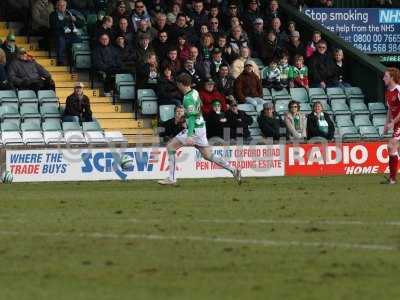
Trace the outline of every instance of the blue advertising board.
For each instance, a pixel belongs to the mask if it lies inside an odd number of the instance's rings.
[[[350,8],[331,9],[315,8],[313,9],[307,9],[303,12],[310,18],[320,23],[329,30],[336,33],[346,41],[367,54],[396,54],[400,53],[400,9],[392,9],[362,8],[358,9]]]

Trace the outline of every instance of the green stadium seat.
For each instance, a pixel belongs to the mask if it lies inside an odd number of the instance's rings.
[[[337,115],[350,114],[350,111],[348,106],[345,100],[336,100],[331,102],[331,107],[334,114]]]
[[[53,90],[39,90],[38,93],[38,98],[40,103],[51,102],[59,103],[59,100],[56,94]]]
[[[321,104],[323,108],[323,110],[329,113],[332,113],[332,110],[330,105],[329,105],[327,100],[318,100]]]
[[[4,120],[1,124],[1,130],[2,132],[7,131],[20,131],[20,121],[13,120],[13,121],[8,120]]]
[[[131,100],[135,99],[135,82],[134,77],[130,74],[116,74],[115,82],[118,95],[119,95],[119,99],[124,100]]]
[[[382,102],[370,102],[372,103],[368,103],[368,107],[371,114],[386,114],[387,112],[387,110],[384,103]]]
[[[304,102],[308,103],[309,101],[308,93],[307,93],[306,89],[302,88],[290,88],[290,92],[291,96],[292,99],[297,101],[300,102]]]
[[[62,129],[60,119],[47,119],[42,123],[42,127],[43,131],[62,131]]]
[[[384,114],[376,114],[372,116],[372,121],[373,125],[377,127],[379,126],[383,126],[385,125],[387,116]]]
[[[18,98],[20,103],[37,103],[38,101],[37,95],[36,95],[35,91],[31,90],[19,90],[18,93]]]
[[[354,127],[353,120],[352,122],[351,115],[337,115],[335,118],[336,123],[338,127]]]
[[[13,90],[0,90],[0,101],[1,103],[5,103],[9,102],[16,103],[18,102],[18,98],[16,92]]]
[[[330,100],[335,99],[347,99],[346,95],[343,90],[342,88],[338,87],[331,87],[326,89],[326,93],[328,97]]]
[[[250,104],[246,103],[242,104],[238,104],[238,109],[243,111],[250,115],[255,114],[256,114],[256,111],[254,106]]]
[[[393,130],[391,129],[387,132],[389,133],[384,134],[383,132],[384,130],[384,126],[376,126],[376,130],[377,129],[379,134],[381,138],[391,138],[393,133]]]
[[[360,126],[359,129],[359,131],[363,139],[379,139],[380,137],[380,135],[377,129],[373,126]]]
[[[272,101],[272,96],[270,90],[267,88],[263,88],[263,99],[266,101]]]
[[[338,128],[339,136],[342,140],[357,140],[361,138],[361,136],[358,132],[357,128],[353,126],[344,126]]]
[[[353,115],[360,114],[364,114],[369,115],[370,113],[365,103],[361,102],[355,102],[357,103],[352,102],[351,104],[350,102],[350,110]]]
[[[146,101],[142,101],[141,110],[142,115],[156,115],[158,111],[158,101],[156,100],[144,100]]]
[[[360,99],[364,101],[364,95],[361,89],[362,88],[356,87],[347,87],[349,88],[345,88],[344,91],[346,96],[349,101],[352,99]]]
[[[3,103],[0,108],[0,118],[3,119],[9,118],[18,119],[20,118],[20,115],[18,107],[18,103],[11,103],[5,102],[7,103]]]
[[[21,117],[25,119],[28,118],[40,118],[41,116],[39,112],[37,103],[22,103],[20,106],[20,111]]]
[[[273,101],[284,100],[292,100],[291,96],[286,88],[281,89],[283,90],[279,90],[271,89],[271,93]]]
[[[328,100],[328,97],[325,92],[324,89],[320,88],[309,88],[308,93],[310,101],[312,102],[320,100]]]
[[[64,132],[69,131],[81,131],[82,129],[79,123],[77,122],[62,122],[62,127]]]
[[[355,115],[354,118],[354,123],[355,127],[359,128],[361,126],[372,126],[372,124],[369,118],[369,115]]]
[[[102,131],[102,129],[98,122],[96,121],[93,121],[89,122],[82,122],[82,127],[83,131]]]
[[[253,121],[251,125],[249,125],[249,128],[259,128],[258,120],[258,116],[257,115],[253,115],[251,116],[253,120]]]
[[[307,114],[306,115],[311,113],[312,112],[312,108],[310,103],[300,103],[300,110],[303,114]]]
[[[275,111],[280,115],[288,111],[288,107],[290,100],[277,100],[275,104]]]
[[[32,122],[29,118],[22,123],[21,124],[21,131],[40,131],[42,130],[41,125],[40,123],[33,121]]]
[[[163,122],[167,121],[168,120],[173,118],[175,114],[175,105],[163,105],[159,106],[159,111],[160,121]]]
[[[260,129],[258,128],[249,128],[250,134],[252,136],[261,136],[262,134]]]
[[[41,115],[44,119],[51,118],[60,118],[61,116],[61,115],[58,104],[54,103],[43,103],[40,107],[40,111]]]

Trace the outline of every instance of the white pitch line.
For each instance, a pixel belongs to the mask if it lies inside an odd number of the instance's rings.
[[[359,250],[380,251],[398,251],[399,247],[392,245],[370,244],[347,243],[333,242],[313,242],[291,241],[282,241],[259,239],[239,239],[223,237],[184,236],[145,234],[129,234],[121,235],[110,233],[103,233],[93,232],[73,234],[58,232],[54,233],[48,232],[32,232],[26,233],[14,231],[0,231],[0,235],[5,236],[18,236],[43,237],[66,238],[88,238],[101,239],[105,238],[112,239],[132,239],[136,240],[177,241],[207,242],[214,243],[240,244],[249,245],[256,245],[268,247],[294,247],[335,248]]]
[[[157,223],[204,223],[227,224],[277,224],[300,225],[346,225],[369,226],[400,226],[400,221],[367,222],[363,221],[349,220],[350,221],[340,220],[337,221],[333,220],[325,220],[320,221],[316,220],[289,220],[267,219],[256,219],[252,220],[238,219],[231,219],[233,220],[225,219],[169,219],[165,220],[161,219],[139,219],[131,218],[129,219],[115,219],[118,220],[140,224]]]

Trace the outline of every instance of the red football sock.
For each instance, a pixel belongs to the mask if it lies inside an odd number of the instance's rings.
[[[392,155],[394,156],[389,156],[389,163],[390,175],[390,179],[395,180],[396,180],[396,178],[398,170],[398,155]]]

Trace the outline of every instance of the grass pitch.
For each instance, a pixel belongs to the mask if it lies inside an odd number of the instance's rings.
[[[400,186],[383,186],[378,184],[380,177],[372,176],[322,178],[282,178],[248,179],[239,187],[231,179],[195,180],[180,180],[180,187],[162,187],[153,182],[44,183],[36,184],[0,185],[0,299],[60,299],[88,300],[117,299],[219,299],[400,299]]]

